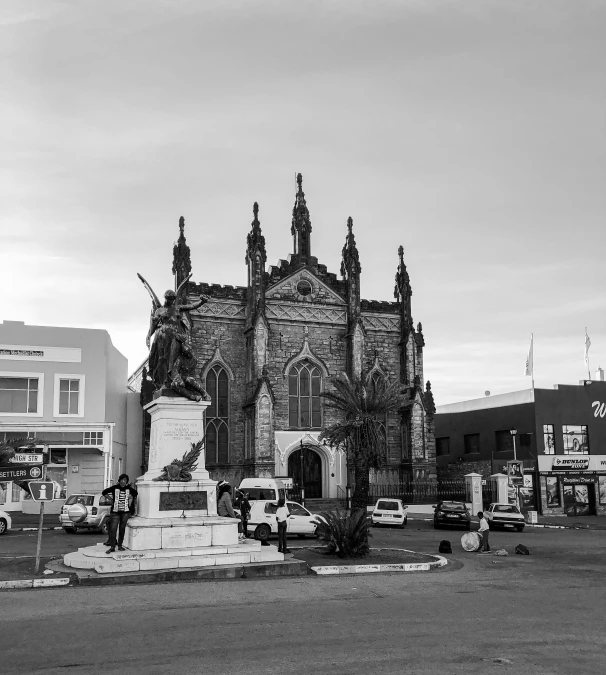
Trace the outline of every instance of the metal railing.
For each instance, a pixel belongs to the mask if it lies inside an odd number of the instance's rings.
[[[465,481],[453,480],[449,481],[416,481],[408,483],[388,484],[370,484],[368,504],[374,504],[378,498],[383,497],[401,499],[404,503],[413,504],[420,504],[443,500],[464,501],[466,497]]]

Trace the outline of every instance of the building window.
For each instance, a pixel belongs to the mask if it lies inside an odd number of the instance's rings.
[[[104,436],[103,432],[93,432],[84,432],[83,443],[84,445],[95,446],[99,447],[103,445],[104,440]]]
[[[289,427],[294,428],[321,428],[321,408],[320,404],[321,376],[320,369],[307,359],[293,365],[289,374]]]
[[[389,463],[394,464],[402,462],[402,453],[401,448],[397,444],[389,446],[387,431],[388,427],[387,414],[383,414],[376,418],[385,442],[388,459]],[[370,380],[370,387],[372,395],[381,387],[385,386],[385,378],[377,371],[372,373]]]
[[[401,453],[401,455],[403,460],[409,458],[408,437],[408,433],[407,422],[404,420],[402,420],[400,426]]]
[[[468,434],[464,436],[464,454],[475,454],[480,452],[479,441],[479,434]]]
[[[206,436],[206,462],[213,464],[223,464],[229,462],[229,378],[226,370],[221,365],[217,364],[210,368],[206,376],[206,390],[211,398],[211,402],[207,409]]]
[[[585,425],[563,425],[562,431],[563,435],[563,446],[564,454],[589,454],[589,448],[587,426]]]
[[[83,417],[84,411],[84,385],[85,379],[84,375],[55,374],[54,399],[54,416],[68,417]]]
[[[59,385],[59,415],[77,415],[79,411],[79,380],[61,379]]]
[[[449,437],[442,437],[440,438],[436,438],[436,456],[442,456],[450,454],[449,443]]]
[[[544,454],[549,455],[555,454],[555,442],[554,425],[543,425],[543,434],[544,450]]]
[[[513,438],[509,430],[499,430],[495,432],[495,436],[496,452],[509,452],[513,453]]]
[[[0,377],[0,413],[6,414],[27,415],[34,415],[38,414],[39,386],[39,377],[8,377],[4,375]]]

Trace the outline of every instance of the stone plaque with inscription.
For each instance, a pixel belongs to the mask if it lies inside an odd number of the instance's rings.
[[[207,492],[203,491],[186,491],[184,492],[161,492],[159,498],[159,511],[184,510],[207,510]]]

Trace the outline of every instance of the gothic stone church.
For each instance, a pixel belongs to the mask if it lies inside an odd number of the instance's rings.
[[[350,217],[342,254],[341,277],[331,272],[312,255],[312,225],[299,173],[291,227],[293,250],[288,259],[266,269],[266,251],[256,202],[253,209],[254,217],[246,242],[247,288],[190,282],[189,295],[205,294],[212,299],[192,314],[192,345],[211,404],[207,411],[206,466],[215,480],[227,479],[236,486],[243,477],[292,477],[298,486],[303,471],[307,498],[333,498],[343,496],[347,480],[347,461],[341,452],[317,440],[322,428],[336,421],[335,412],[327,409],[319,393],[330,386],[330,377],[344,371],[353,377],[367,372],[372,377],[401,381],[407,399],[401,410],[384,421],[389,444],[386,467],[371,478],[378,483],[435,479],[434,403],[429,381],[423,390],[423,334],[420,322],[415,330],[411,314],[411,286],[400,246],[394,302],[360,300],[361,264]],[[181,218],[179,239],[174,247],[173,271],[178,285],[191,271],[191,257]],[[142,387],[142,402],[149,400],[149,383]]]

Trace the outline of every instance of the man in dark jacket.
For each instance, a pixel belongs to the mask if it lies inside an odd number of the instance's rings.
[[[118,484],[109,487],[102,491],[102,495],[109,495],[113,498],[113,502],[110,513],[109,542],[110,547],[106,554],[115,552],[116,546],[121,551],[125,550],[123,546],[126,525],[129,518],[135,511],[135,503],[138,493],[136,489],[129,484],[129,475],[123,474],[119,477]]]

